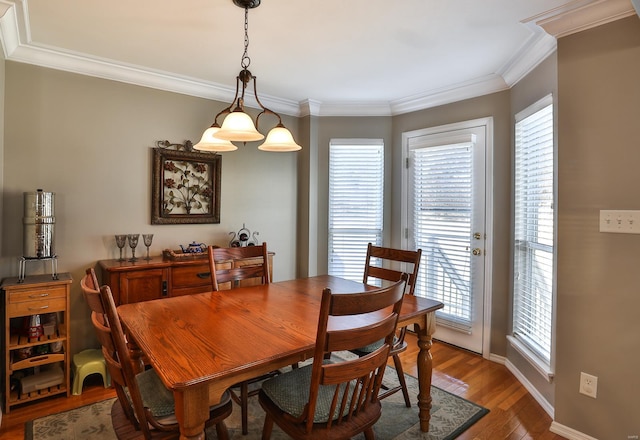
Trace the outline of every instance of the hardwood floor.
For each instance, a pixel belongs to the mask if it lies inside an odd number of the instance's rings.
[[[504,366],[484,359],[480,356],[436,341],[432,349],[434,363],[433,384],[443,389],[472,401],[489,409],[491,412],[457,438],[461,440],[499,440],[503,439],[516,440],[563,440],[564,438],[549,431],[551,419],[526,390]],[[114,389],[103,389],[99,375],[86,380],[82,395],[68,398],[54,398],[12,409],[11,414],[3,414],[0,436],[3,440],[24,440],[24,426],[25,422],[44,415],[60,412],[115,396]],[[417,368],[415,363],[417,348],[414,335],[408,334],[407,340],[409,347],[401,356],[405,372],[412,375],[417,375]]]
[[[491,411],[457,438],[460,440],[563,440],[565,438],[549,431],[552,420],[529,393],[505,366],[485,359],[480,356],[435,340],[432,348],[433,368],[432,384],[442,389],[486,407]],[[417,376],[417,368],[415,360],[418,351],[415,334],[407,334],[408,349],[400,355],[405,373]]]

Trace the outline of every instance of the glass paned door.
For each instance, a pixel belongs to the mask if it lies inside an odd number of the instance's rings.
[[[485,252],[485,166],[486,128],[481,126],[461,129],[443,130],[408,137],[406,142],[408,162],[407,177],[407,235],[409,248],[422,248],[422,260],[415,294],[443,302],[445,307],[437,313],[437,329],[436,338],[479,353],[483,352],[484,280]]]

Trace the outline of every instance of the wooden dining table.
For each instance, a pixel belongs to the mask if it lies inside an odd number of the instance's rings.
[[[174,393],[176,417],[180,425],[180,439],[204,439],[204,426],[209,414],[209,406],[219,402],[223,393],[234,384],[313,357],[322,289],[328,287],[335,293],[354,293],[375,288],[362,283],[325,275],[221,291],[181,296],[122,305],[118,306],[118,313],[133,349],[144,355],[168,389]],[[428,431],[430,418],[432,359],[430,351],[435,325],[435,311],[444,306],[440,302],[405,294],[399,326],[416,324],[419,350],[417,357],[419,389],[418,400],[420,426],[422,431]]]

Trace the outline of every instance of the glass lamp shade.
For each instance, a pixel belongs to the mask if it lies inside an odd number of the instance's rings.
[[[239,111],[234,111],[227,115],[219,131],[214,135],[219,139],[230,141],[239,141],[243,142],[260,140],[264,138],[264,135],[258,132],[250,116],[243,112]]]
[[[271,152],[284,152],[297,151],[302,148],[300,145],[296,144],[290,131],[280,124],[269,131],[269,132],[264,143],[259,146],[258,149]]]
[[[203,134],[201,139],[198,143],[193,146],[194,149],[202,151],[224,152],[237,150],[237,146],[233,144],[229,141],[220,139],[213,136],[220,130],[220,127],[215,124],[206,130]]]

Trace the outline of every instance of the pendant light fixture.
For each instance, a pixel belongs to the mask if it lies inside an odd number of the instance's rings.
[[[251,61],[248,52],[249,39],[248,34],[248,11],[260,5],[260,0],[232,0],[235,5],[245,9],[244,34],[244,51],[241,61],[242,69],[236,78],[236,89],[234,98],[231,104],[216,115],[212,126],[205,131],[200,142],[194,145],[194,149],[219,152],[236,150],[238,148],[230,142],[246,142],[263,140],[265,136],[258,131],[260,117],[266,114],[270,114],[278,118],[278,123],[267,135],[265,142],[258,147],[260,150],[274,152],[286,152],[299,150],[303,148],[295,142],[291,133],[283,124],[279,114],[265,107],[258,98],[256,83],[256,78],[248,69]],[[255,124],[249,115],[245,112],[244,103],[245,92],[250,82],[253,86],[253,91],[255,99],[261,110],[255,120]],[[227,114],[221,127],[218,123],[218,117]]]

